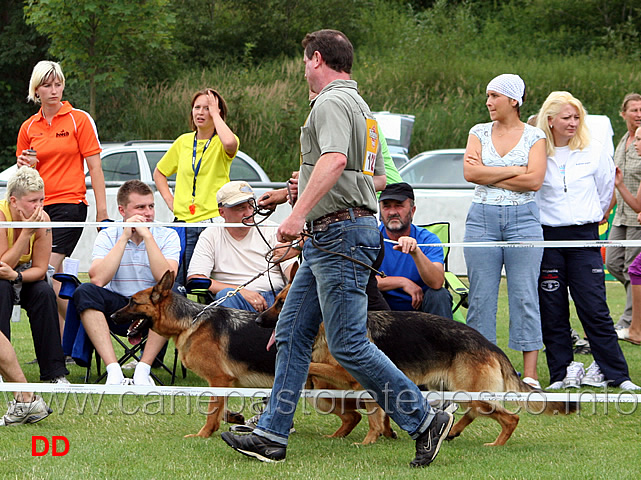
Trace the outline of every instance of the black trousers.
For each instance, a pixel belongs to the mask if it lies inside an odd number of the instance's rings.
[[[598,248],[545,248],[542,261],[538,289],[543,335],[551,383],[561,380],[565,377],[567,367],[573,360],[573,349],[571,335],[568,289],[574,301],[577,313],[590,344],[593,356],[605,377],[613,385],[618,385],[629,378],[628,366],[621,350],[609,311],[606,298],[605,281],[602,258]],[[593,224],[559,227],[543,227],[544,240],[598,240],[598,224]]]
[[[20,298],[20,306],[26,310],[29,319],[36,356],[39,365],[41,381],[47,381],[69,373],[65,365],[65,359],[62,348],[55,293],[51,286],[46,281],[42,280],[37,282],[23,283]],[[13,305],[13,287],[8,280],[0,280],[0,329],[10,341],[11,329],[10,319]]]

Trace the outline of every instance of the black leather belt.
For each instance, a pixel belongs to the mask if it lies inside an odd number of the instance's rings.
[[[365,216],[372,216],[375,214],[371,210],[361,207],[352,207],[354,208],[345,209],[330,213],[320,217],[308,223],[308,230],[313,233],[318,232],[326,231],[329,225],[337,222],[349,220],[353,217],[357,218]]]

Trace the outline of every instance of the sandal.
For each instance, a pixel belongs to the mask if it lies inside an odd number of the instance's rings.
[[[619,340],[625,341],[638,346],[641,345],[641,342],[633,340],[629,337],[629,328],[623,328],[616,331]]]
[[[531,377],[525,377],[521,380],[525,383],[535,389],[541,390],[541,386],[539,381]]]

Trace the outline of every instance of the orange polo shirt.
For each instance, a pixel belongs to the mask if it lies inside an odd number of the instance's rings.
[[[45,205],[65,203],[87,203],[85,197],[86,192],[84,166],[84,158],[102,152],[96,126],[90,115],[85,111],[73,108],[66,100],[59,111],[53,118],[50,125],[42,114],[42,109],[23,123],[18,134],[16,157],[24,150],[30,148],[37,151],[38,162],[36,167],[45,183]]]

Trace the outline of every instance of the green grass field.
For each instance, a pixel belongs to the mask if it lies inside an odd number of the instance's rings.
[[[71,396],[44,394],[55,413],[36,425],[1,428],[0,433],[0,479],[48,478],[63,479],[115,478],[119,479],[184,478],[252,479],[277,478],[318,479],[333,478],[358,479],[381,478],[476,478],[480,479],[559,478],[623,478],[639,472],[636,450],[641,440],[640,415],[636,404],[584,404],[581,414],[565,417],[550,417],[523,413],[517,430],[504,447],[483,447],[484,443],[493,441],[499,433],[498,423],[485,419],[476,420],[458,439],[445,444],[432,466],[417,471],[407,466],[414,454],[414,442],[401,431],[397,440],[383,439],[370,446],[354,445],[366,435],[367,422],[363,421],[347,439],[331,439],[323,437],[339,427],[338,417],[318,414],[306,403],[300,403],[295,419],[296,433],[291,436],[286,463],[274,465],[262,464],[234,452],[223,443],[218,432],[208,439],[182,437],[186,434],[196,433],[205,422],[197,399],[150,396]],[[24,364],[35,358],[28,323],[23,313],[22,322],[12,324],[12,340],[29,381],[38,380],[38,366]],[[31,457],[32,435],[46,436],[67,436],[70,452],[64,457]],[[641,348],[622,343],[633,381],[641,382]],[[507,345],[507,296],[502,286],[499,311],[499,346]],[[614,317],[618,317],[623,307],[624,298],[622,286],[608,283],[609,304]],[[205,386],[205,382],[189,372],[186,379],[179,378],[178,385]],[[69,379],[75,383],[83,382],[84,369],[73,365]],[[543,353],[539,361],[539,372],[543,386],[548,385],[547,370]],[[521,354],[507,351],[517,370],[521,369]],[[586,366],[593,360],[589,355],[576,355]],[[240,399],[232,399],[229,406],[239,408],[243,405]],[[173,344],[165,358],[173,360]],[[579,322],[573,318],[574,327],[581,331]],[[168,380],[168,374],[161,372],[160,377]],[[253,415],[246,407],[245,416]]]

